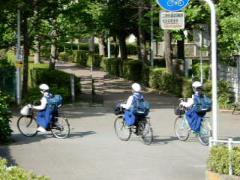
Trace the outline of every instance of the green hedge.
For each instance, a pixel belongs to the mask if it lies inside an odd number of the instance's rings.
[[[3,92],[8,92],[8,94],[14,97],[15,95],[15,75],[16,70],[15,66],[11,65],[6,59],[0,59],[0,90],[5,91]]]
[[[50,87],[50,91],[55,94],[60,94],[63,96],[64,100],[70,100],[71,98],[71,85],[70,87],[71,82],[70,77],[71,75],[61,71],[55,70],[44,69],[38,68],[36,68],[31,70],[32,87],[33,87],[29,92],[30,95],[27,97],[32,98],[29,100],[36,100],[35,97],[38,98],[39,94],[39,92],[38,85],[44,83],[48,84]],[[75,79],[75,93],[77,96],[80,92],[80,79],[76,77],[74,77]]]
[[[86,67],[87,65],[88,55],[88,51],[82,50],[78,51],[73,51],[73,55],[74,61],[75,62],[80,65]]]
[[[102,65],[102,66],[106,72],[107,72],[111,75],[120,77],[118,76],[120,76],[120,71],[121,65],[120,67],[121,61],[121,59],[119,58],[111,58],[109,59],[104,59],[103,62],[104,60],[104,65]]]
[[[229,172],[229,155],[231,155],[232,165],[233,171],[233,175],[238,176],[240,176],[240,147],[234,147],[230,154],[229,151],[227,147],[221,146],[216,146],[211,149],[211,150],[208,161],[208,169],[211,171],[221,174],[228,174]]]
[[[128,60],[123,63],[123,74],[124,78],[137,82],[142,82],[143,78],[143,65],[141,61],[137,60]]]
[[[59,55],[59,60],[68,62],[72,62],[74,59],[73,53],[70,51],[68,52],[60,52]]]
[[[89,53],[88,56],[87,62],[87,66],[89,67],[93,66],[93,68],[100,68],[101,63],[102,59],[102,56],[101,56],[97,54],[93,54]]]
[[[155,68],[150,71],[150,78],[149,83],[150,87],[158,90],[162,92],[167,93],[174,94],[178,96],[181,96],[182,90],[183,79],[180,77],[172,75],[167,72],[165,68]]]
[[[51,180],[47,177],[43,176],[38,176],[34,173],[27,171],[17,166],[7,167],[7,161],[5,159],[1,159],[0,157],[0,180]]]
[[[10,127],[10,122],[11,114],[9,110],[8,103],[8,101],[9,97],[4,94],[0,91],[0,143],[4,143],[9,141],[10,139],[11,133],[12,131]]]

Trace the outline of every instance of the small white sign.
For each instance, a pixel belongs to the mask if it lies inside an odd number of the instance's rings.
[[[161,12],[160,13],[160,25],[162,29],[167,30],[175,30],[184,29],[185,27],[185,16],[184,12],[167,12],[163,11]]]

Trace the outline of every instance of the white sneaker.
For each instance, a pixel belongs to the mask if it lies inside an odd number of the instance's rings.
[[[44,132],[42,133],[46,132],[46,129],[40,126],[40,127],[37,128],[37,131],[42,132]]]

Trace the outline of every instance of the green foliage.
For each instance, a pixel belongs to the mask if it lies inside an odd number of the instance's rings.
[[[138,54],[138,48],[136,44],[127,44],[127,54],[130,55],[134,55]]]
[[[194,63],[192,70],[193,70],[193,74],[194,78],[200,80],[201,78],[201,71],[200,67],[201,65],[200,63],[196,63],[195,65]],[[208,64],[203,64],[202,69],[203,67],[203,75],[204,79],[209,79],[210,65]]]
[[[73,54],[70,52],[60,52],[59,55],[59,60],[68,62],[72,62],[74,58],[73,59]]]
[[[88,55],[88,51],[82,50],[78,51],[73,51],[74,61],[75,62],[82,66],[86,67],[87,65]]]
[[[228,174],[229,172],[229,156],[231,155],[232,162],[233,168],[233,175],[240,176],[240,148],[238,147],[233,148],[233,149],[230,153],[227,147],[221,146],[216,146],[211,149],[210,154],[208,161],[208,169],[211,171],[222,174]]]
[[[8,100],[10,98],[4,94],[0,91],[0,142],[3,143],[8,142],[10,138],[12,130],[11,130],[10,126],[10,122],[11,114],[9,110],[8,104]]]
[[[155,68],[150,71],[150,79],[149,83],[150,87],[157,89],[162,92],[165,93],[169,93],[174,94],[178,96],[180,96],[182,91],[182,85],[183,81],[181,77],[175,76],[168,73],[165,68]]]
[[[51,180],[47,177],[43,176],[38,176],[35,174],[31,172],[25,170],[17,166],[9,167],[7,167],[7,161],[5,159],[1,159],[0,157],[0,180]]]
[[[222,80],[220,81],[218,81],[218,101],[220,108],[226,109],[230,109],[231,108],[233,103],[234,103],[234,97],[233,88],[232,88],[230,83],[226,81]],[[211,97],[212,93],[212,83],[211,81],[207,81],[204,85],[204,90],[205,94]]]
[[[14,65],[16,62],[16,56],[14,52],[15,51],[10,50],[8,52],[7,50],[6,56],[9,63]]]
[[[35,88],[37,88],[39,84],[45,83],[49,85],[50,87],[50,91],[55,94],[61,94],[66,101],[70,100],[71,98],[71,81],[70,77],[71,75],[61,71],[55,70],[53,70],[36,68],[31,71],[32,85],[33,89],[32,90],[27,98],[31,98],[30,101],[35,100],[37,99],[31,99],[37,96],[38,96],[37,91],[39,92],[40,91]],[[75,79],[75,94],[78,95],[80,91],[80,79],[76,77],[74,77]]]
[[[234,102],[234,95],[232,91],[232,88],[230,83],[226,81],[219,81],[218,84],[218,91],[219,95],[218,100],[221,108],[228,109],[232,107],[232,103]]]
[[[121,59],[119,58],[111,58],[109,59],[104,59],[105,68],[104,70],[108,72],[110,75],[119,76],[120,76],[120,69]]]
[[[101,56],[97,54],[95,54],[89,53],[88,59],[87,62],[87,66],[89,67],[93,66],[93,68],[100,68],[100,65],[102,60],[102,56]]]
[[[143,78],[143,65],[141,61],[137,60],[127,60],[129,61],[125,61],[123,65],[123,74],[126,79],[131,80],[137,82],[142,82]]]
[[[11,95],[14,96],[15,92],[15,88],[14,84],[15,78],[15,70],[16,72],[15,66],[11,65],[6,59],[0,59],[0,78],[1,76],[0,83],[0,90],[5,91],[3,92],[7,92]]]
[[[192,85],[192,81],[189,79],[185,79],[184,77],[182,87],[182,97],[184,98],[188,98],[192,97],[193,92]]]

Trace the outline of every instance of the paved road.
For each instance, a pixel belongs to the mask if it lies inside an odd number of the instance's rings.
[[[15,142],[8,146],[0,146],[0,156],[4,156],[8,158],[12,164],[16,164],[33,171],[40,175],[46,175],[50,177],[54,180],[152,180],[201,180],[205,179],[206,162],[209,150],[208,147],[203,147],[193,135],[187,142],[181,142],[176,139],[173,130],[173,124],[175,117],[173,113],[173,107],[177,102],[176,98],[168,96],[164,96],[160,95],[155,92],[149,92],[145,94],[147,98],[152,104],[151,118],[154,134],[154,143],[150,146],[143,145],[135,135],[127,142],[123,142],[116,138],[114,133],[113,124],[115,116],[112,113],[112,107],[115,101],[119,99],[126,99],[130,92],[129,89],[130,83],[120,79],[106,79],[105,83],[106,89],[104,97],[104,105],[95,107],[82,104],[78,105],[66,105],[63,110],[68,116],[71,126],[71,135],[69,139],[61,140],[53,138],[50,134],[41,135],[31,138],[26,138],[20,135],[16,128],[16,117],[12,120],[13,136]],[[219,127],[221,138],[234,137],[240,137],[239,129],[240,127],[240,116],[227,113],[220,113]]]

